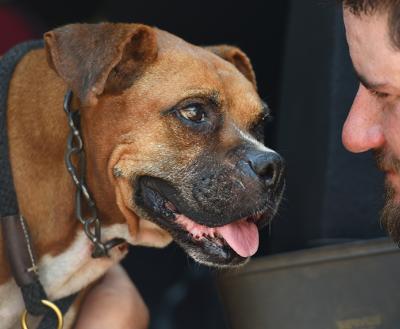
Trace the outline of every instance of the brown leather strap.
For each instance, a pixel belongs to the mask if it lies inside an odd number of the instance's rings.
[[[5,216],[1,218],[2,228],[6,252],[13,276],[14,276],[16,282],[20,287],[28,285],[38,280],[37,269],[34,253],[32,246],[27,223],[21,215]]]

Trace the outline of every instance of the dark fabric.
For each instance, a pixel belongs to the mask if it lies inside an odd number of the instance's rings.
[[[0,1],[0,56],[5,53],[15,45],[27,40],[35,39],[43,33],[40,32],[41,28],[38,24],[38,20],[32,15],[32,10],[25,10],[19,6],[14,1],[13,3],[9,2],[6,5],[4,1]]]
[[[57,328],[57,319],[53,311],[48,308],[47,307],[47,312],[46,312],[44,317],[39,326],[37,329],[52,329]],[[77,295],[78,294],[74,294],[74,295],[69,296],[59,300],[54,303],[59,307],[59,308],[63,315],[64,314],[65,314],[73,303]]]
[[[36,40],[34,41],[30,41],[17,45],[6,53],[0,60],[0,174],[0,217],[14,215],[18,214],[18,205],[13,182],[11,169],[9,161],[8,141],[7,132],[7,99],[10,81],[15,68],[21,58],[30,50],[43,47],[43,40]]]
[[[45,305],[44,306],[40,300],[47,299],[47,296],[42,285],[39,280],[37,280],[30,284],[27,284],[21,287],[21,290],[25,305],[26,309],[29,314],[36,316],[42,315],[46,313],[48,309]]]
[[[386,235],[379,225],[379,210],[382,206],[383,178],[376,168],[371,153],[359,154],[352,154],[344,149],[341,140],[342,127],[359,85],[354,74],[346,42],[341,9],[333,3],[322,4],[314,0],[297,1],[293,0],[288,24],[280,103],[278,111],[278,129],[277,148],[287,162],[287,189],[279,217],[273,222],[269,251],[278,252],[352,240],[373,238]]]

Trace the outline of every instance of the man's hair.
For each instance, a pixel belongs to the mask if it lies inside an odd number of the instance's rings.
[[[400,0],[338,0],[343,4],[344,8],[349,9],[353,14],[358,16],[363,14],[368,15],[372,15],[376,13],[388,13],[388,25],[390,37],[392,42],[395,47],[400,50]]]

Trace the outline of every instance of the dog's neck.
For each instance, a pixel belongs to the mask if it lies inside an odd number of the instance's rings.
[[[36,50],[27,54],[18,65],[10,85],[8,105],[8,131],[10,154],[14,182],[21,214],[25,217],[29,225],[34,245],[38,258],[46,254],[56,255],[61,253],[67,249],[82,226],[76,219],[74,213],[74,199],[75,188],[64,164],[64,155],[66,144],[66,139],[69,131],[65,114],[62,107],[66,86],[58,76],[49,68],[45,57],[44,50]],[[8,280],[10,276],[8,265],[0,267],[0,284]],[[99,214],[108,225],[115,221],[110,214],[104,212]],[[3,248],[0,244],[0,264],[6,264]],[[89,175],[88,184],[96,184],[95,180]],[[100,203],[109,202],[109,200],[100,200]]]

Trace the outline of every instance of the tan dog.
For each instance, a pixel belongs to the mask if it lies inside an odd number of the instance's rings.
[[[11,164],[20,209],[29,224],[33,242],[39,260],[40,278],[50,299],[55,300],[80,290],[101,276],[114,263],[119,261],[126,253],[126,247],[113,248],[109,258],[92,259],[91,252],[92,246],[75,217],[74,185],[65,167],[64,160],[66,137],[69,131],[62,108],[64,94],[69,87],[74,93],[73,109],[80,109],[87,164],[87,183],[99,210],[104,240],[119,237],[134,245],[162,247],[174,239],[197,261],[216,266],[230,266],[244,263],[258,248],[258,229],[265,225],[275,213],[283,191],[282,165],[280,157],[257,140],[254,134],[260,129],[267,110],[257,94],[254,72],[246,55],[237,48],[226,46],[203,48],[192,45],[166,32],[141,24],[106,24],[93,25],[77,24],[63,27],[44,34],[45,48],[29,52],[18,65],[11,81],[8,105],[8,128]],[[0,244],[0,322],[2,328],[8,329],[15,323],[24,308],[20,294],[11,276],[3,248]],[[68,315],[67,328],[71,325],[76,309],[72,308]]]

